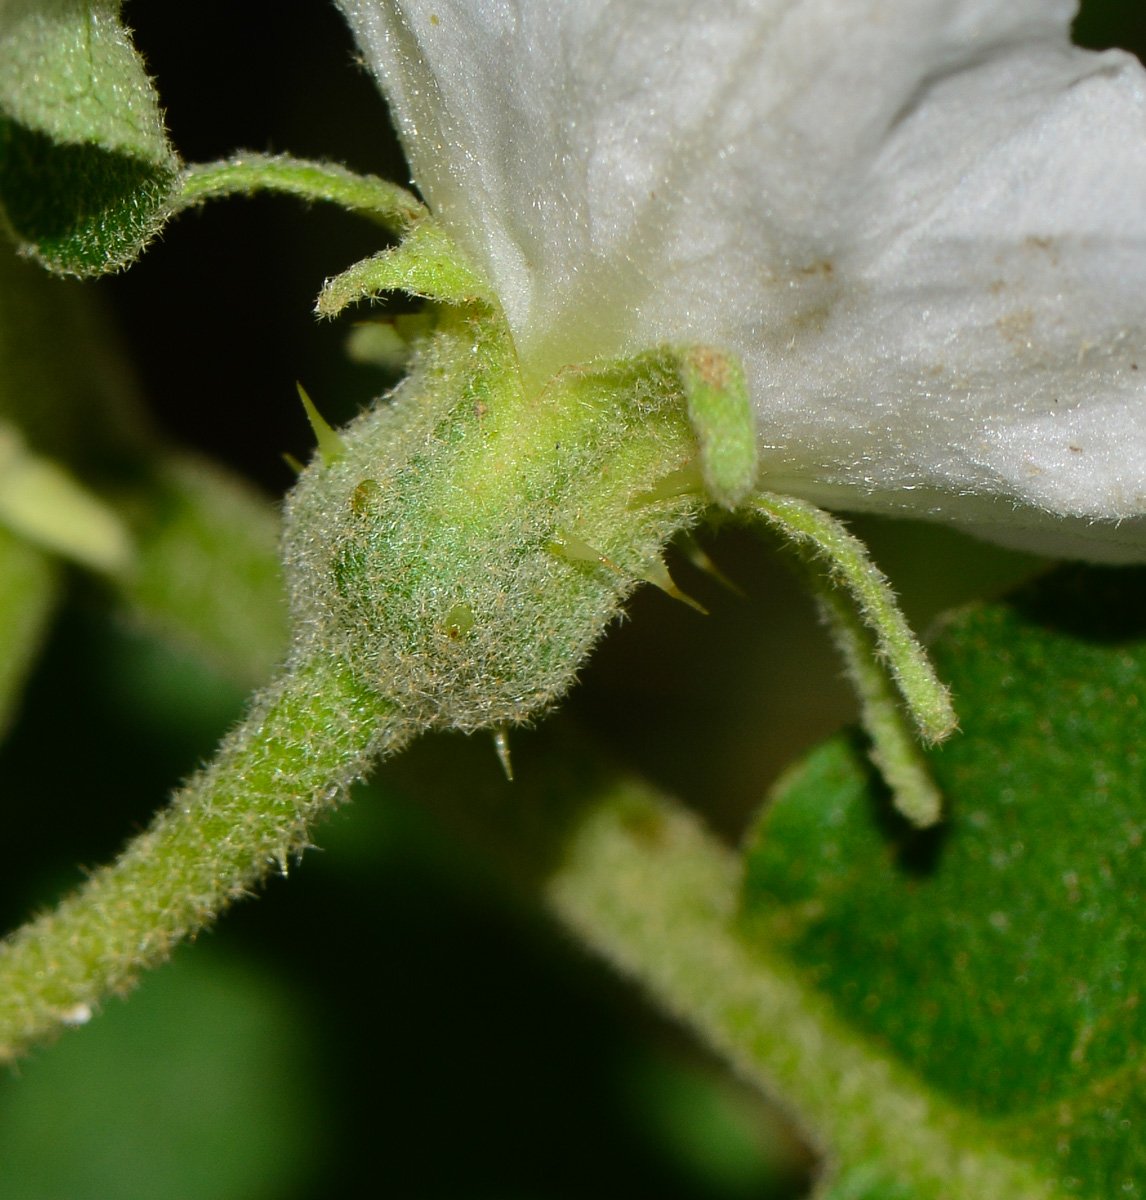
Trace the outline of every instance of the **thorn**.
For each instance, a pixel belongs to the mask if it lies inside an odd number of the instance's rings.
[[[610,559],[573,534],[559,528],[554,531],[546,547],[550,552],[567,561],[596,563],[609,569],[619,575],[624,575],[620,568]]]
[[[692,565],[716,580],[728,590],[742,599],[747,599],[747,593],[723,573],[709,557],[696,539],[686,531],[678,537],[678,547]]]
[[[319,452],[325,464],[329,465],[341,457],[346,447],[342,438],[322,417],[301,384],[296,382],[297,390],[312,429],[316,437]]]
[[[304,469],[303,465],[295,456],[285,451],[282,455],[283,460],[296,476],[300,475]]]
[[[638,509],[660,501],[684,495],[705,495],[704,482],[699,465],[694,460],[664,476],[652,489],[634,496],[627,505],[630,510]]]
[[[657,587],[670,596],[685,603],[703,615],[709,615],[707,610],[698,602],[680,590],[672,579],[665,564],[659,558],[649,565],[646,574],[639,577]]]
[[[507,729],[503,725],[492,730],[495,749],[500,763],[508,781],[513,783],[514,775],[512,767]]]
[[[555,530],[546,547],[550,552],[571,562],[586,562],[599,564],[611,570],[623,578],[627,575],[617,564],[579,538],[559,528]],[[636,575],[637,578],[654,585],[673,597],[689,605],[704,615],[710,615],[704,607],[677,587],[661,559],[655,559],[646,569],[646,573]]]

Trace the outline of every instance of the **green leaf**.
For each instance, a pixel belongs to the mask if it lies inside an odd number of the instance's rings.
[[[117,270],[131,263],[166,220],[179,179],[179,163],[167,140],[157,96],[118,16],[119,4],[106,0],[8,0],[0,9],[0,203],[21,248],[57,273],[90,276]]]
[[[0,527],[0,737],[4,734],[11,722],[24,682],[39,649],[56,599],[57,574],[48,557],[20,538]]]
[[[133,554],[129,533],[117,514],[101,499],[80,485],[76,479],[56,462],[30,453],[16,428],[0,421],[0,523],[49,552],[61,555],[92,569],[113,574],[127,570]]]
[[[242,480],[222,468],[189,456],[168,456],[159,463],[147,495],[137,507],[135,529],[138,546],[134,572],[120,580],[121,594],[133,619],[178,646],[191,650],[241,684],[252,686],[266,682],[272,667],[284,657],[287,640],[287,613],[278,552],[279,522],[273,506]]]
[[[165,972],[147,979],[129,1005],[113,999],[101,1019],[78,1031],[68,1032],[54,1050],[0,1079],[0,1174],[2,1195],[23,1200],[154,1200],[233,1200],[298,1194],[316,1164],[316,1108],[307,1047],[288,998],[274,979],[197,948]],[[89,1014],[78,1010],[72,1024],[81,1024]]]
[[[0,240],[0,421],[17,426],[31,451],[64,464],[86,486],[98,491],[135,473],[134,464],[149,452],[150,444],[132,378],[116,336],[93,291],[72,280],[57,279],[18,257]]]
[[[749,929],[787,956],[850,1025],[949,1101],[984,1121],[1010,1153],[1020,1153],[1070,1194],[1105,1198],[1146,1193],[1146,1058],[1143,857],[1146,805],[1146,572],[1075,568],[1057,573],[1001,602],[957,614],[933,648],[937,666],[954,691],[964,733],[929,758],[952,813],[946,825],[921,835],[896,816],[854,739],[839,737],[819,747],[782,782],[750,839],[743,905]],[[848,1164],[878,1171],[879,1162]]]

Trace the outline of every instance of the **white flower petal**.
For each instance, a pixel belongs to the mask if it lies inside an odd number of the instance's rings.
[[[417,182],[433,208],[487,271],[504,305],[527,368],[540,377],[568,362],[639,350],[661,341],[714,341],[742,353],[754,388],[770,485],[838,507],[899,510],[1013,530],[1074,551],[1093,542],[1092,518],[1111,536],[1085,555],[1146,559],[1146,533],[1132,517],[1146,510],[1146,402],[1136,366],[1146,375],[1146,305],[1135,294],[1146,277],[1146,109],[1142,70],[1126,57],[1069,50],[1070,0],[520,0],[340,0],[393,108]]]
[[[1061,39],[1073,7],[1065,0],[786,0],[342,0],[342,6],[389,97],[417,182],[433,208],[485,267],[501,296],[523,352],[561,364],[626,346],[635,302],[660,286],[680,248],[746,239],[755,261],[776,266],[835,240],[845,203],[883,142],[884,133],[927,76],[1031,29]]]
[[[750,320],[724,337],[743,348],[754,386],[770,483],[829,505],[949,517],[968,525],[1029,527],[1019,544],[1110,561],[1146,559],[1146,527],[1129,519],[1146,511],[1146,72],[1129,55],[1090,55],[1063,47],[1011,54],[949,77],[932,87],[891,134],[856,207],[852,242],[792,290],[801,294],[787,323],[762,331]],[[1046,514],[1072,514],[1079,520],[1063,525]]]

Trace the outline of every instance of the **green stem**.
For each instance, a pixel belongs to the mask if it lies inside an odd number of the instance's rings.
[[[241,153],[216,163],[193,165],[184,173],[181,192],[176,202],[177,209],[188,208],[218,197],[267,191],[289,194],[306,200],[331,202],[375,220],[393,232],[403,233],[429,213],[413,193],[397,185],[372,176],[359,175],[337,165],[296,159],[286,155],[270,156],[253,153]]]
[[[806,501],[770,493],[758,493],[749,503],[753,510],[797,547],[805,561],[823,571],[847,592],[860,618],[875,636],[878,656],[886,665],[917,725],[919,735],[927,742],[941,742],[955,730],[957,722],[948,691],[940,681],[897,604],[887,580],[871,560],[863,543],[848,531],[840,521]]]
[[[780,957],[748,947],[735,930],[740,871],[735,856],[704,831],[692,816],[638,784],[612,782],[567,847],[564,864],[550,879],[545,890],[552,909],[583,941],[648,990],[660,1006],[688,1024],[745,1077],[794,1104],[801,1119],[825,1141],[828,1155],[844,1166],[868,1166],[919,1200],[1043,1200],[1054,1186],[1031,1165],[1008,1154],[986,1128],[924,1088],[910,1072],[855,1035],[834,1015],[826,999],[812,990]]]
[[[341,799],[347,786],[367,769],[376,754],[396,750],[410,733],[398,714],[353,682],[345,668],[303,663],[257,698],[247,719],[226,738],[213,762],[182,788],[146,832],[133,840],[116,862],[95,872],[82,887],[53,910],[24,925],[0,946],[0,1058],[10,1059],[63,1024],[82,1023],[104,995],[129,989],[141,971],[168,958],[176,944],[210,924],[230,902],[247,894],[275,867],[282,872],[307,845],[314,822]]]
[[[861,724],[871,740],[870,757],[890,789],[895,808],[917,827],[925,828],[938,823],[942,814],[943,798],[933,779],[922,752],[908,725],[896,691],[877,655],[871,634],[846,598],[832,583],[810,569],[807,575],[825,621],[844,660],[847,672],[860,702]]]
[[[429,218],[412,227],[400,245],[361,261],[325,282],[314,309],[320,316],[333,317],[351,304],[397,291],[443,303],[462,304],[482,302],[496,309],[497,301],[493,292],[466,261],[462,253],[445,232]]]

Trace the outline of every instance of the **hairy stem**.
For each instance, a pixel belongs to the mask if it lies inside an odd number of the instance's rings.
[[[822,614],[845,664],[848,676],[859,700],[861,724],[871,741],[870,757],[890,789],[895,808],[917,827],[925,828],[938,823],[942,814],[942,796],[932,777],[921,748],[912,733],[894,687],[877,655],[872,636],[842,593],[829,581],[810,569],[807,574]]]
[[[919,1200],[1034,1200],[1048,1196],[1054,1186],[1032,1166],[1011,1156],[988,1128],[956,1111],[846,1027],[819,996],[779,957],[747,945],[735,931],[740,871],[736,857],[702,829],[696,819],[640,784],[613,781],[575,832],[563,863],[545,886],[551,908],[584,942],[646,988],[656,1003],[686,1023],[747,1078],[790,1101],[839,1166],[864,1166]]]
[[[399,716],[353,682],[344,667],[303,663],[256,698],[248,718],[226,738],[213,762],[177,793],[147,831],[132,841],[116,862],[101,869],[53,911],[30,921],[0,946],[0,1058],[9,1059],[62,1024],[83,1023],[103,995],[131,988],[140,971],[165,960],[176,944],[211,923],[230,902],[249,893],[273,868],[282,871],[307,846],[314,821],[340,800],[347,786],[369,766],[375,754],[396,749],[409,733]]]
[[[1013,1137],[951,1105],[867,1034],[836,1014],[829,999],[753,924],[750,932],[740,916],[741,858],[705,830],[698,819],[650,785],[622,773],[570,723],[558,717],[521,741],[515,752],[515,783],[506,783],[484,738],[419,744],[384,768],[380,781],[438,814],[468,845],[492,857],[499,876],[542,900],[578,940],[642,986],[655,1006],[677,1018],[746,1078],[789,1105],[842,1180],[856,1170],[887,1185],[863,1195],[931,1200],[1046,1200],[1047,1180],[1013,1152]]]
[[[232,195],[248,195],[262,190],[289,194],[305,200],[331,202],[375,220],[392,231],[401,233],[429,214],[421,202],[408,190],[376,177],[359,175],[337,165],[293,158],[287,155],[271,156],[245,152],[219,162],[193,165],[184,173],[181,190],[176,202],[179,209],[195,206],[207,200]]]
[[[836,518],[805,501],[771,493],[760,493],[749,502],[753,510],[795,546],[806,562],[845,590],[862,621],[873,633],[879,658],[884,662],[916,724],[920,737],[927,742],[941,742],[954,731],[958,723],[946,687],[939,681],[925,653],[904,618],[888,582],[869,557],[865,546]]]

